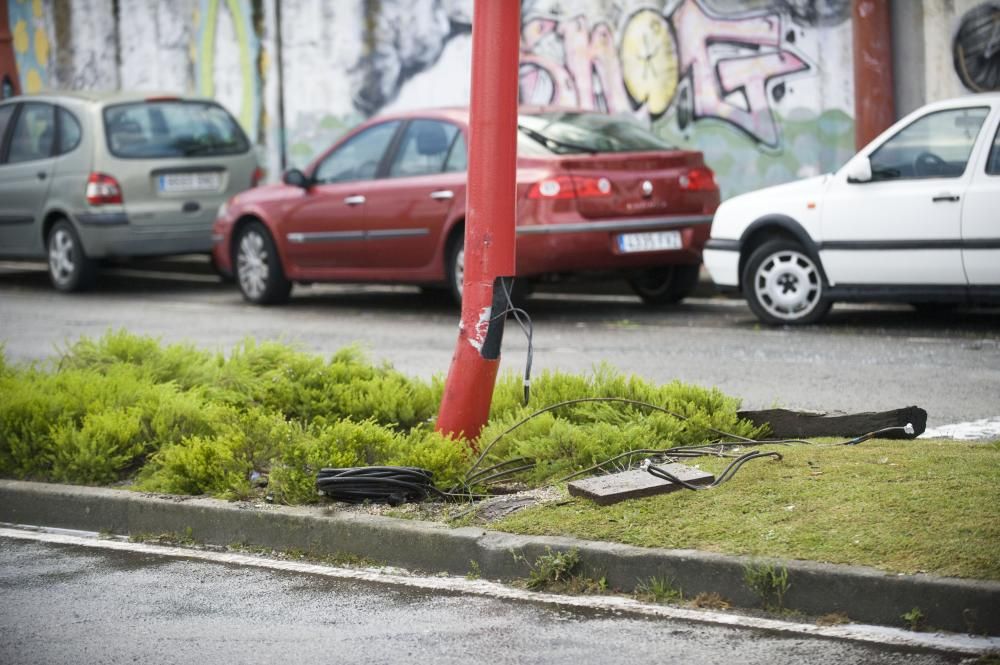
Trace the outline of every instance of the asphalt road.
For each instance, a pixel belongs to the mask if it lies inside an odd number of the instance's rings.
[[[908,664],[955,663],[959,658],[862,644],[573,608],[335,579],[294,572],[232,566],[139,553],[99,551],[70,546],[0,539],[0,662],[21,664],[208,663],[399,663],[404,664],[601,663],[700,663]]]
[[[907,306],[837,306],[824,324],[801,329],[761,327],[742,301],[713,297],[694,298],[675,308],[645,308],[636,297],[625,295],[582,295],[540,292],[528,301],[534,324],[534,370],[588,371],[601,362],[660,383],[677,380],[715,387],[741,398],[746,408],[788,407],[827,411],[860,412],[916,405],[929,411],[929,427],[1000,416],[1000,309],[961,310],[940,316],[920,315]],[[44,360],[83,335],[96,336],[118,327],[172,342],[186,341],[207,349],[229,349],[245,337],[286,340],[326,355],[348,344],[361,344],[375,360],[386,360],[405,373],[426,378],[447,371],[457,336],[458,311],[443,298],[406,287],[297,286],[290,304],[266,309],[245,304],[234,286],[220,284],[199,262],[121,266],[104,272],[97,291],[72,296],[53,292],[41,267],[0,262],[0,340],[10,361]],[[520,373],[526,358],[526,341],[511,321],[505,336],[502,369]]]

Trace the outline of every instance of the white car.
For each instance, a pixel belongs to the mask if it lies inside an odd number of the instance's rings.
[[[835,301],[884,300],[934,307],[971,302],[1000,303],[1000,93],[987,93],[930,104],[906,116],[875,139],[836,172],[736,196],[723,203],[716,212],[703,260],[717,286],[724,290],[741,290],[754,313],[768,324],[805,324],[821,320]]]

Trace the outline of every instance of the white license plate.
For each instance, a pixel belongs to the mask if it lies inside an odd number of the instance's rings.
[[[617,240],[619,250],[623,253],[645,252],[682,249],[681,231],[661,231],[659,232],[630,233],[618,235]]]
[[[168,193],[179,192],[210,191],[218,191],[221,186],[221,174],[214,172],[206,172],[204,173],[186,173],[162,175],[158,177],[158,185],[159,191]]]

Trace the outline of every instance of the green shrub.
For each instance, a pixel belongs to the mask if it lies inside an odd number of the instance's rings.
[[[601,365],[590,376],[545,372],[534,380],[531,406],[522,405],[521,377],[506,375],[496,385],[490,419],[477,442],[456,441],[434,432],[431,424],[444,391],[441,376],[427,382],[409,378],[386,365],[375,366],[355,347],[344,348],[327,360],[282,343],[245,340],[227,356],[180,344],[163,345],[155,339],[114,330],[97,339],[84,338],[68,347],[56,363],[20,367],[10,366],[0,348],[0,476],[96,484],[116,482],[137,474],[139,488],[156,491],[236,497],[251,495],[251,473],[269,473],[271,493],[288,504],[315,501],[315,473],[324,466],[397,465],[427,468],[442,489],[461,485],[477,445],[480,451],[495,440],[480,468],[522,456],[536,462],[533,470],[520,473],[519,480],[539,485],[630,450],[701,443],[719,437],[713,428],[747,436],[759,433],[736,417],[737,401],[715,390],[675,383],[659,386]],[[537,410],[563,401],[604,396],[650,403],[684,416],[679,418],[642,405],[622,402],[590,402],[557,407],[500,436]]]
[[[300,423],[286,421],[280,414],[268,413],[256,409],[245,413],[229,408],[218,410],[218,416],[221,422],[217,434],[192,436],[162,448],[155,453],[139,474],[137,487],[144,490],[180,494],[207,494],[231,498],[242,498],[251,495],[251,474],[269,472],[272,461],[285,451],[301,444],[307,435]]]
[[[139,408],[131,408],[103,411],[84,415],[82,424],[78,427],[73,423],[63,422],[51,428],[51,445],[49,478],[56,481],[94,485],[109,484],[119,480],[124,472],[133,469],[145,452],[143,414]]]

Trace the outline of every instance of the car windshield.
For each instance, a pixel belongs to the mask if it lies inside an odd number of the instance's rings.
[[[675,148],[630,119],[594,113],[578,112],[548,112],[539,114],[519,116],[518,127],[522,133],[556,154],[604,153],[670,150]]]
[[[215,103],[171,100],[167,101],[147,101],[111,106],[105,109],[103,115],[108,146],[113,155],[125,158],[153,158],[227,155],[245,153],[249,148],[249,143],[244,133],[229,113]]]

